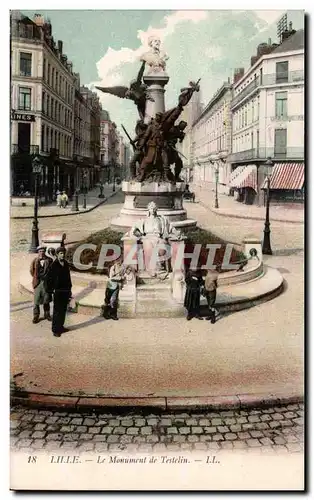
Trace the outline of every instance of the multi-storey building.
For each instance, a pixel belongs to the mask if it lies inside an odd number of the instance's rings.
[[[129,145],[125,143],[125,139],[121,134],[118,135],[119,145],[119,155],[118,160],[119,170],[119,174],[118,174],[120,179],[123,180],[130,177],[129,176],[130,172],[129,173],[130,150]]]
[[[251,57],[251,66],[247,72],[242,68],[236,73],[233,88],[233,99],[231,104],[232,118],[232,153],[229,158],[233,169],[229,186],[235,189],[238,200],[247,203],[262,203],[264,198],[265,160],[270,157],[274,163],[270,187],[272,191],[272,199],[289,199],[302,198],[304,178],[304,30],[293,31],[291,23],[288,31],[283,32],[280,44],[259,44],[256,56]]]
[[[80,146],[80,155],[75,160],[81,172],[82,172],[80,184],[88,189],[93,188],[99,180],[100,164],[100,128],[101,112],[102,110],[99,99],[96,93],[92,91],[85,86],[81,86],[79,90],[81,101],[81,110],[80,125],[81,129]]]
[[[32,174],[32,160],[36,154],[41,157],[42,169],[40,177],[40,196],[46,201],[54,199],[57,190],[66,190],[70,197],[76,188],[92,188],[99,179],[100,131],[100,120],[101,106],[97,94],[80,85],[79,75],[73,72],[72,64],[63,52],[63,42],[59,40],[56,45],[52,35],[52,25],[37,13],[32,20],[13,10],[11,18],[11,184],[11,193],[17,195],[23,192],[34,193],[34,178]]]
[[[100,130],[100,162],[102,169],[102,182],[110,182],[113,176],[113,172],[116,171],[118,162],[119,152],[119,144],[118,137],[117,128],[115,123],[111,121],[109,113],[105,110],[101,111]]]
[[[194,168],[193,171],[193,184],[203,189],[213,189],[216,183],[219,191],[224,193],[229,192],[229,176],[231,169],[228,159],[231,149],[231,122],[230,105],[232,97],[232,87],[229,81],[221,86],[194,122],[190,131],[192,146],[190,150],[193,157]]]
[[[179,119],[187,122],[187,126],[185,130],[185,137],[182,143],[178,142],[176,146],[181,155],[182,160],[183,164],[183,170],[181,174],[181,178],[182,178],[188,183],[193,181],[193,170],[195,162],[194,154],[193,131],[193,125],[202,112],[202,107],[200,95],[200,92],[193,94],[191,101],[189,103],[184,109]]]
[[[17,194],[22,190],[33,193],[32,159],[34,154],[40,154],[43,166],[40,181],[40,187],[41,195],[47,200],[52,198],[57,189],[68,189],[73,185],[74,175],[74,169],[71,161],[73,154],[73,129],[74,115],[73,111],[74,97],[74,76],[71,63],[63,52],[63,45],[60,39],[56,45],[51,34],[51,24],[40,15],[35,15],[34,20],[29,19],[15,10],[11,17],[11,151],[12,157],[11,168],[12,194]]]

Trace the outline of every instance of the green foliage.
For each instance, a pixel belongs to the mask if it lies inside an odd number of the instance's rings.
[[[77,272],[87,272],[85,271],[81,271],[77,269],[73,266],[73,256],[76,249],[83,244],[87,244],[90,243],[96,245],[97,247],[96,251],[89,249],[84,250],[81,255],[81,263],[86,265],[92,262],[93,267],[86,271],[90,273],[97,274],[107,274],[108,268],[111,263],[105,263],[105,268],[100,270],[96,268],[98,263],[99,255],[103,244],[108,244],[117,245],[122,248],[122,243],[121,239],[124,233],[115,231],[109,228],[105,228],[105,229],[91,234],[89,237],[77,243],[70,248],[67,253],[67,259],[69,263],[71,268]]]
[[[94,274],[108,274],[108,269],[113,262],[105,262],[103,269],[97,269],[99,255],[103,244],[110,244],[120,246],[122,252],[123,245],[121,239],[124,233],[115,231],[109,228],[90,234],[92,235],[72,246],[67,253],[67,258],[73,271],[79,272],[88,272]],[[200,259],[201,265],[206,263],[208,251],[205,245],[212,244],[221,244],[222,248],[216,251],[214,264],[222,263],[227,242],[208,231],[198,227],[187,230],[186,249],[187,252],[192,252],[194,244],[202,244],[202,249]],[[92,243],[97,246],[96,251],[89,249],[84,250],[81,254],[81,263],[86,265],[92,263],[92,267],[86,271],[79,270],[73,266],[73,256],[76,249],[83,244]],[[233,263],[242,261],[246,259],[244,254],[234,248],[232,251],[230,262]]]

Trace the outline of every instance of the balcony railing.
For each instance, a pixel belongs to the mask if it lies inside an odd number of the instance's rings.
[[[231,162],[241,162],[249,160],[265,160],[269,157],[279,159],[304,159],[304,147],[289,147],[285,149],[278,150],[280,149],[270,148],[261,147],[263,148],[256,149],[256,148],[231,154],[228,159]]]
[[[17,144],[12,144],[11,147],[11,154],[27,154],[34,155],[39,154],[39,146],[37,145],[22,146]]]
[[[304,82],[304,70],[298,70],[296,71],[291,71],[286,73],[276,74],[277,73],[270,74],[266,74],[261,77],[258,77],[246,87],[238,94],[234,96],[234,98],[231,103],[231,107],[232,107],[239,103],[243,99],[257,88],[261,86],[267,86],[277,84],[289,83]]]

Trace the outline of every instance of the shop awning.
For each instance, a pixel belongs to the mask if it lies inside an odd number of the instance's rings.
[[[241,188],[249,187],[253,189],[257,192],[257,169],[256,165],[252,164],[253,165],[247,165],[238,167],[232,172],[230,180],[230,187],[236,188],[240,189]]]
[[[302,190],[304,181],[304,163],[275,163],[273,167],[270,184],[270,189]],[[262,186],[262,189],[266,189],[266,178]]]

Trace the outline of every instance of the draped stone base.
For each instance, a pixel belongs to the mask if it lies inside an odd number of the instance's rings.
[[[182,197],[185,187],[185,183],[181,182],[174,184],[167,182],[158,183],[156,182],[146,182],[142,183],[135,181],[124,181],[122,184],[122,190],[125,195],[124,205],[119,215],[111,221],[111,227],[120,231],[126,231],[130,229],[136,221],[147,216],[147,206],[151,201],[155,202],[158,208],[158,214],[165,216],[173,226],[179,229],[186,229],[196,225],[196,220],[188,219],[186,210],[183,207],[183,201]]]

